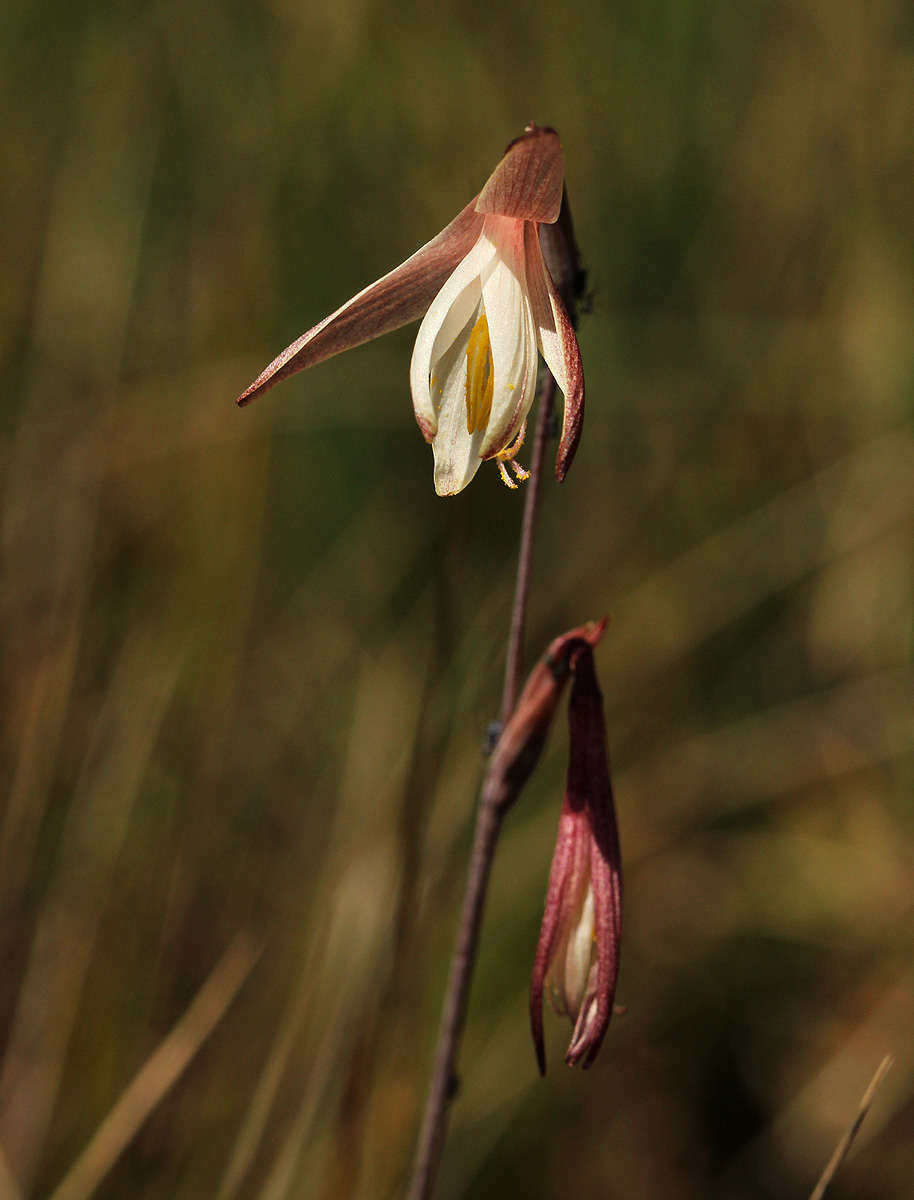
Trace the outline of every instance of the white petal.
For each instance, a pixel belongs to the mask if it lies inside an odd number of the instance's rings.
[[[535,389],[537,358],[535,329],[525,284],[523,222],[503,217],[487,217],[483,236],[491,239],[498,255],[495,265],[483,283],[483,301],[487,318],[494,373],[494,386],[491,412],[481,452],[483,458],[491,457],[514,439],[531,406]]]
[[[567,1011],[576,1019],[587,988],[591,967],[594,931],[594,899],[592,886],[588,884],[580,915],[568,938],[564,967],[564,989]]]
[[[480,274],[492,260],[495,252],[490,242],[481,236],[448,278],[426,312],[419,329],[410,365],[410,386],[416,420],[428,440],[435,436],[438,425],[438,407],[430,392],[430,375],[438,373],[437,362],[462,330],[469,314],[478,304],[481,294]]]
[[[433,370],[435,381],[433,396],[439,401],[438,428],[432,443],[435,465],[434,478],[437,495],[452,495],[461,491],[472,479],[482,462],[479,452],[486,430],[479,430],[471,435],[467,430],[466,388],[467,384],[467,350],[471,331],[481,310],[481,301],[471,312],[460,334],[436,361]]]

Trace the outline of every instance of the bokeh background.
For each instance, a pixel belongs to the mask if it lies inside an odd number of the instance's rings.
[[[459,499],[439,501],[407,393],[410,329],[302,374],[242,413],[231,401],[287,342],[435,233],[469,199],[527,120],[556,125],[564,138],[569,192],[594,299],[579,329],[589,387],[585,437],[568,482],[545,487],[530,618],[529,661],[562,629],[608,612],[613,627],[599,650],[626,868],[626,920],[618,1018],[591,1073],[561,1065],[568,1027],[547,1014],[550,1074],[537,1079],[525,1003],[563,782],[567,735],[560,718],[540,769],[507,824],[495,869],[439,1197],[779,1198],[808,1195],[884,1053],[896,1058],[831,1195],[900,1200],[914,1189],[914,843],[911,662],[914,627],[914,11],[906,0],[636,0],[396,6],[379,0],[40,4],[8,0],[0,40],[2,471],[0,922],[0,1196],[395,1198],[408,1171],[460,899],[486,727],[498,708],[522,498],[486,469]]]

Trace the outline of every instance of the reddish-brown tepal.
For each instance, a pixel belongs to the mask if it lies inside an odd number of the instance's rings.
[[[518,701],[498,740],[487,770],[487,785],[491,790],[491,801],[503,812],[516,798],[538,762],[558,704],[572,670],[577,655],[584,650],[588,651],[599,642],[608,622],[604,619],[575,628],[554,639],[531,672]]]

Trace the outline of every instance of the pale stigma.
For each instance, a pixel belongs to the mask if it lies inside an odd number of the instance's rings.
[[[487,319],[484,311],[475,323],[469,337],[466,353],[467,357],[466,400],[468,435],[486,429],[490,416],[494,387],[494,373]]]

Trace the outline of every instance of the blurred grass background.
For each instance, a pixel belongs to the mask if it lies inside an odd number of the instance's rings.
[[[314,369],[240,414],[231,400],[287,342],[440,229],[473,193],[530,118],[562,132],[569,190],[595,297],[580,332],[589,388],[585,439],[567,484],[545,489],[530,626],[531,657],[562,629],[608,611],[614,624],[600,651],[626,870],[626,933],[619,999],[628,1006],[588,1075],[561,1066],[568,1028],[547,1015],[551,1074],[536,1078],[525,999],[564,780],[564,721],[505,833],[495,870],[439,1195],[677,1199],[807,1196],[883,1054],[897,1059],[832,1196],[902,1200],[914,1180],[914,844],[911,663],[914,562],[914,18],[905,0],[806,0],[444,4],[414,10],[372,0],[43,5],[9,0],[0,38],[3,263],[0,279],[3,726],[0,750],[0,1197],[391,1197],[401,1194],[421,1105],[462,884],[485,728],[498,706],[521,501],[488,470],[456,501],[434,497],[430,455],[412,422],[407,382],[411,329]]]

